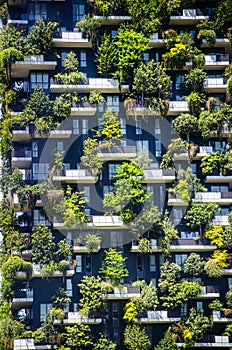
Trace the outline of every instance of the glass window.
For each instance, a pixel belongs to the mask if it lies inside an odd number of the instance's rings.
[[[184,75],[177,75],[176,80],[175,88],[176,90],[181,89],[185,86],[183,86],[184,82]]]
[[[73,21],[74,25],[79,21],[83,19],[85,11],[85,6],[82,4],[74,4],[73,7]]]
[[[160,123],[160,119],[159,118],[155,118],[155,135],[160,135],[161,133]]]
[[[137,135],[141,135],[142,133],[142,121],[140,120],[136,120],[136,133]]]
[[[38,145],[37,141],[33,141],[32,144],[32,156],[34,157],[38,157]]]
[[[42,209],[40,210],[34,210],[33,215],[34,213],[34,226],[40,225],[41,224],[49,226],[51,226],[51,224],[49,220],[47,219],[45,214],[43,210]]]
[[[115,186],[104,185],[103,188],[103,196],[108,193],[113,191],[114,187]]]
[[[80,54],[80,67],[87,67],[87,53],[83,51],[81,51]]]
[[[119,169],[120,164],[115,164],[115,163],[113,164],[109,164],[109,180],[113,180],[114,178],[115,172],[116,174],[118,167]]]
[[[34,163],[32,164],[33,180],[46,180],[48,178],[49,168],[50,165],[46,163]]]
[[[82,122],[82,134],[84,135],[88,135],[89,130],[89,126],[88,119],[83,119]]]
[[[61,66],[64,67],[64,61],[66,60],[68,52],[64,51],[66,52],[62,51],[64,52],[61,52]]]
[[[45,4],[36,3],[32,3],[28,5],[28,17],[29,21],[35,21],[41,19],[47,20],[47,5]]]
[[[118,31],[116,30],[111,30],[111,37],[112,39],[116,37],[118,33]]]
[[[122,246],[123,242],[122,237],[123,239],[122,234],[122,232],[112,231],[111,234],[111,247],[117,247]]]
[[[156,270],[156,266],[155,255],[150,255],[150,272],[155,272]]]
[[[175,260],[176,264],[177,264],[181,267],[183,267],[183,265],[188,256],[187,254],[176,254],[175,256]]]
[[[123,135],[126,135],[126,120],[122,118],[120,118],[120,127],[123,133]]]
[[[144,53],[143,56],[143,61],[147,63],[148,61],[149,63],[149,53]]]
[[[92,262],[91,255],[86,255],[85,258],[85,270],[86,270],[85,272],[89,274],[91,274],[92,270]]]
[[[119,96],[115,95],[111,96],[107,96],[107,107],[110,111],[115,112],[119,112]]]
[[[76,263],[77,263],[76,267],[76,271],[77,273],[81,273],[82,271],[82,256],[80,255],[76,255]]]
[[[58,143],[57,141],[57,150],[62,152],[64,149],[64,143],[59,141]]]
[[[155,143],[156,147],[155,156],[157,157],[161,157],[162,152],[162,148],[161,141],[160,140],[156,140]]]
[[[73,120],[73,134],[75,135],[79,135],[80,134],[79,127],[79,120]]]
[[[88,186],[84,186],[84,197],[85,203],[90,203],[90,187]]]
[[[43,89],[47,90],[49,86],[48,81],[49,83],[49,77],[47,73],[41,73],[37,72],[39,73],[31,73],[30,78],[30,86],[33,91],[35,89],[37,85],[40,85]]]
[[[137,140],[136,143],[137,152],[138,152],[142,149],[144,149],[148,151],[149,153],[149,141],[147,140]]]
[[[46,317],[49,313],[51,308],[52,308],[52,304],[40,304],[40,322],[44,322],[46,318]]]

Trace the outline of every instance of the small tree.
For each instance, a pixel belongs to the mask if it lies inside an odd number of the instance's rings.
[[[215,260],[211,258],[206,261],[204,268],[205,271],[208,276],[208,277],[212,278],[216,278],[221,277],[221,270],[219,266]]]
[[[124,258],[121,252],[117,252],[114,248],[110,248],[106,253],[104,260],[104,267],[101,268],[100,271],[102,273],[105,280],[110,282],[116,285],[120,284],[122,278],[128,276],[128,271],[125,264],[126,258]]]
[[[194,341],[198,341],[203,339],[204,334],[210,329],[211,329],[213,324],[211,320],[208,317],[204,316],[203,316],[199,313],[193,308],[192,308],[187,319],[186,324],[189,328],[193,335],[193,337]]]
[[[203,273],[205,263],[201,257],[199,255],[195,253],[191,253],[185,261],[184,264],[184,272],[192,275],[193,279]]]
[[[192,205],[185,215],[186,225],[192,228],[193,229],[199,229],[201,235],[203,232],[203,228],[209,226],[214,218],[216,212],[218,211],[219,207],[216,203],[193,203]]]
[[[90,333],[90,329],[88,325],[81,324],[77,324],[75,325],[66,327],[65,338],[65,345],[69,348],[74,349],[72,350],[79,349],[87,349],[92,346],[93,346],[93,341]]]
[[[93,346],[93,350],[116,350],[117,345],[111,341],[111,340],[107,338],[105,334],[101,333],[100,332],[100,336],[96,343]]]
[[[159,303],[157,293],[157,289],[153,286],[151,282],[147,285],[145,281],[137,281],[132,284],[135,286],[140,286],[141,290],[140,296],[132,298],[132,300],[136,306],[136,309],[140,315],[143,311],[154,310],[156,309]]]
[[[145,350],[149,350],[151,347],[151,343],[149,338],[145,330],[145,329],[138,325],[129,325],[125,327],[124,336],[124,343],[127,349],[130,350],[138,350],[136,349]]]
[[[98,275],[97,277],[91,276],[93,277],[84,276],[80,284],[78,284],[78,285],[80,289],[81,298],[79,301],[79,305],[81,312],[88,315],[89,316],[93,314],[97,311],[99,311],[103,312],[105,306],[101,283],[102,283],[101,279]]]
[[[85,235],[85,244],[87,248],[89,253],[91,253],[99,249],[102,238],[102,237],[96,234],[92,234],[90,233]]]
[[[85,140],[83,151],[83,156],[81,157],[81,161],[85,167],[89,168],[96,169],[99,171],[102,167],[103,163],[102,158],[97,154],[98,140],[89,138]]]
[[[55,246],[54,239],[52,233],[46,225],[38,225],[33,228],[32,237],[32,243],[33,247],[32,260],[35,263],[43,265],[47,265],[53,260],[55,251]]]
[[[189,137],[190,133],[193,133],[198,131],[198,122],[196,117],[190,114],[185,113],[182,113],[174,120],[173,125],[174,128],[181,136],[186,135],[187,135],[187,140],[189,143]]]
[[[155,350],[177,350],[178,348],[175,341],[173,336],[170,330],[169,330],[165,332],[164,337],[158,344],[154,349]]]
[[[101,25],[99,21],[93,18],[90,14],[86,14],[82,20],[76,23],[76,27],[78,28],[78,31],[86,33],[87,38],[95,45],[97,40],[98,31]]]
[[[230,288],[228,292],[226,294],[226,299],[227,303],[231,308],[232,304],[232,286],[230,286]]]
[[[106,143],[107,147],[110,147],[114,145],[114,140],[118,140],[122,137],[123,133],[123,132],[120,127],[120,122],[118,118],[118,114],[114,113],[107,109],[103,115],[102,116],[102,123],[103,129],[96,132],[96,135],[100,138]]]
[[[185,88],[191,92],[193,91],[198,93],[202,93],[204,90],[204,84],[208,74],[201,69],[197,68],[194,69],[192,69],[185,77]]]
[[[71,300],[68,296],[67,290],[66,292],[64,289],[65,288],[58,288],[58,289],[55,293],[51,299],[52,300],[52,304],[53,308],[58,309],[60,309],[64,310],[67,305],[71,302]]]

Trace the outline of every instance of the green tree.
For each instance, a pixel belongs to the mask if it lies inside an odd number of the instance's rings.
[[[79,305],[81,312],[89,316],[94,314],[94,312],[99,311],[103,312],[105,307],[104,296],[103,298],[102,287],[102,281],[100,277],[99,276],[95,277],[94,276],[88,277],[89,276],[84,276],[80,284],[78,284],[80,291],[81,297],[79,301]]]
[[[68,292],[63,288],[58,288],[58,289],[55,293],[51,299],[52,300],[52,304],[53,308],[57,309],[61,309],[64,310],[65,308],[71,301],[70,297],[68,297]]]
[[[141,296],[132,298],[132,300],[136,306],[136,309],[140,315],[143,311],[154,310],[156,309],[159,303],[157,293],[157,288],[153,286],[151,281],[148,285],[147,285],[145,281],[137,281],[132,284],[135,286],[140,286],[141,290],[140,295]]]
[[[193,253],[191,253],[185,261],[184,264],[184,273],[191,274],[194,280],[196,276],[198,276],[202,274],[204,270],[205,263],[199,254]]]
[[[47,265],[53,260],[55,252],[55,247],[54,238],[51,231],[49,229],[46,225],[40,225],[33,227],[32,234],[32,243],[33,247],[32,260],[35,263],[43,265]]]
[[[98,171],[102,168],[103,162],[102,158],[98,155],[97,151],[98,147],[98,141],[95,139],[87,138],[85,141],[83,151],[83,156],[81,157],[81,161],[86,168],[98,169],[96,170]]]
[[[221,277],[221,270],[218,264],[215,259],[209,258],[206,262],[204,268],[205,271],[208,277],[212,278],[216,278]]]
[[[98,34],[98,31],[101,25],[99,21],[93,18],[90,14],[86,14],[82,20],[76,23],[76,26],[80,32],[85,32],[87,37],[95,46],[97,38]]]
[[[193,308],[191,308],[189,315],[187,319],[186,324],[189,328],[193,335],[193,337],[194,341],[198,341],[202,340],[205,333],[212,328],[212,322],[208,317],[204,316],[203,316]]]
[[[203,69],[196,68],[194,69],[193,69],[186,75],[185,76],[185,88],[190,92],[195,91],[193,92],[202,93],[204,90],[204,84],[207,77],[207,73],[202,70]]]
[[[48,55],[54,53],[55,49],[55,44],[54,46],[53,40],[54,34],[58,26],[58,22],[46,21],[40,19],[36,21],[36,22],[32,28],[31,32],[28,34],[26,39],[25,46],[25,50],[27,55],[42,55],[40,54]]]
[[[145,330],[145,329],[138,325],[127,325],[124,332],[124,343],[127,349],[130,350],[138,350],[136,349],[145,350],[149,350],[151,347],[151,342]]]
[[[172,239],[177,239],[178,237],[178,232],[175,228],[173,222],[169,219],[168,214],[169,213],[165,212],[164,217],[162,221],[162,230],[163,234],[161,239],[160,246],[165,256],[169,256],[170,254],[170,247]]]
[[[198,131],[198,121],[196,117],[190,114],[186,113],[182,113],[174,120],[173,125],[174,129],[182,136],[188,135],[187,136],[187,140],[189,143],[189,137],[190,133],[194,133]]]
[[[217,130],[219,130],[222,125],[224,117],[223,113],[219,111],[220,112],[214,112],[205,111],[201,112],[198,122],[198,126],[203,138],[208,138],[213,134],[217,132]]]
[[[11,84],[12,68],[12,64],[21,59],[23,56],[22,52],[18,49],[13,47],[9,47],[0,51],[0,68],[4,73],[5,82],[8,88],[10,88]]]
[[[88,325],[78,324],[75,325],[66,327],[66,331],[64,335],[65,341],[65,345],[69,347],[74,350],[77,349],[87,349],[91,346],[93,346],[93,341],[90,333],[90,329]]]
[[[215,213],[218,211],[219,207],[216,203],[193,203],[191,207],[188,210],[184,218],[185,218],[186,222],[186,225],[192,228],[193,229],[199,229],[201,235],[203,232],[203,228],[208,227],[212,222],[215,216]]]
[[[116,350],[117,345],[111,341],[111,340],[107,338],[105,334],[101,333],[100,332],[100,336],[96,343],[93,346],[93,350]]]
[[[12,345],[13,339],[22,336],[24,329],[24,327],[22,323],[13,319],[12,318],[11,316],[7,315],[5,315],[3,319],[0,320],[0,345],[1,349],[6,350],[10,350],[12,349]]]
[[[110,282],[116,285],[120,284],[122,279],[127,276],[128,276],[128,271],[125,264],[126,258],[124,258],[121,252],[117,252],[115,249],[111,248],[109,250],[105,252],[104,263],[103,267],[99,270],[102,273],[105,280]]]
[[[111,39],[111,36],[106,33],[105,32],[101,39],[101,43],[99,47],[98,46],[98,51],[96,55],[97,69],[98,73],[106,77],[110,77],[113,71],[114,71],[115,65],[114,63],[116,59],[116,49]]]
[[[103,128],[100,130],[96,131],[96,133],[97,137],[102,138],[102,140],[107,146],[109,148],[115,144],[113,141],[118,140],[122,137],[123,133],[123,132],[120,127],[120,122],[118,118],[118,113],[111,112],[108,108],[102,116],[102,124]]]
[[[72,258],[73,250],[73,245],[69,242],[65,240],[67,239],[62,239],[64,240],[60,240],[57,244],[56,254],[59,260],[65,259],[66,260],[68,260],[71,256]]]
[[[157,346],[153,349],[156,350],[177,350],[178,348],[170,330],[169,330],[165,332],[164,337],[165,338],[161,339]]]
[[[99,249],[102,238],[102,237],[96,234],[92,234],[90,233],[85,235],[85,244],[89,253],[91,253]]]

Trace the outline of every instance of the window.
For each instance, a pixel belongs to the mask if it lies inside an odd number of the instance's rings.
[[[202,311],[203,309],[203,302],[199,301],[201,302],[197,301],[197,311]]]
[[[123,245],[122,232],[112,231],[111,234],[111,247],[118,247]]]
[[[68,52],[61,52],[61,66],[64,67],[64,61],[66,60]]]
[[[228,278],[228,287],[229,289],[232,284],[232,278]]]
[[[64,143],[60,141],[61,142],[57,142],[57,150],[62,152],[64,149]]]
[[[115,163],[113,164],[109,164],[109,180],[113,180],[114,178],[115,172],[116,174],[118,167],[119,169],[120,164],[115,164]]]
[[[141,120],[136,120],[136,133],[137,135],[141,135],[142,133],[142,124]]]
[[[45,163],[34,163],[32,164],[33,180],[46,180],[48,178],[49,168],[49,164]]]
[[[89,130],[89,126],[88,119],[83,119],[82,122],[82,134],[84,135],[88,135]]]
[[[160,140],[156,140],[155,143],[156,147],[155,156],[157,157],[161,157],[162,152],[162,148],[161,141]]]
[[[66,287],[67,295],[70,297],[74,296],[73,295],[72,284],[72,280],[68,278],[66,280]]]
[[[155,255],[150,255],[150,272],[155,272],[156,270],[156,268]]]
[[[76,267],[76,271],[77,273],[81,273],[82,271],[82,256],[80,255],[76,255],[76,264],[77,262]]]
[[[111,38],[113,39],[117,36],[118,32],[117,30],[111,30]]]
[[[195,174],[197,173],[197,165],[195,164],[191,164],[191,168],[194,175]]]
[[[147,63],[148,61],[149,63],[149,53],[144,53],[143,56],[143,61]]]
[[[84,198],[86,204],[87,202],[87,205],[90,201],[90,187],[88,186],[84,186]]]
[[[211,192],[229,192],[229,187],[224,185],[219,185],[215,186],[211,186]]]
[[[80,67],[87,67],[87,53],[83,51],[81,51],[80,54]]]
[[[155,135],[160,135],[161,133],[160,123],[160,119],[159,118],[155,118]]]
[[[98,131],[102,131],[103,129],[103,124],[102,126],[103,118],[99,117],[98,120]]]
[[[115,112],[119,112],[119,96],[107,96],[107,106],[110,111]]]
[[[29,21],[35,21],[41,19],[47,20],[47,11],[46,4],[41,4],[37,3],[35,4],[29,4],[28,13],[28,17]]]
[[[49,83],[48,74],[46,73],[31,73],[30,78],[30,86],[33,91],[35,89],[37,85],[40,85],[43,89],[47,90],[49,86],[48,81]]]
[[[34,226],[36,226],[41,224],[49,226],[51,226],[51,224],[49,220],[47,219],[45,214],[43,210],[34,210],[33,215],[34,213]]]
[[[183,267],[183,265],[188,256],[187,254],[176,254],[175,256],[175,260],[176,264],[177,264],[181,267]]]
[[[115,186],[104,185],[103,188],[103,198],[104,196],[104,195],[108,193],[113,191],[114,187]]]
[[[91,274],[92,272],[92,266],[91,255],[85,255],[85,270],[86,274]]]
[[[144,149],[148,151],[149,153],[149,141],[147,140],[137,140],[136,143],[137,152],[138,152],[142,149]]]
[[[75,135],[79,135],[80,134],[79,127],[79,120],[73,120],[73,134]]]
[[[183,88],[184,80],[184,75],[178,75],[176,78],[176,80],[175,89],[178,90]]]
[[[182,219],[183,218],[183,214],[182,209],[173,208],[173,221],[175,225],[178,225]]]
[[[32,156],[34,157],[38,157],[38,145],[37,141],[33,141],[32,144]]]
[[[46,317],[49,313],[51,308],[52,308],[52,304],[40,304],[40,322],[44,322],[46,318]]]
[[[85,11],[85,6],[82,4],[74,4],[73,7],[73,23],[75,26],[76,22],[77,22],[83,19]]]

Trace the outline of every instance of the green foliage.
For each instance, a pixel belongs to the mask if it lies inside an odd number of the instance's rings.
[[[91,104],[95,106],[106,102],[104,98],[100,92],[96,90],[91,90],[90,94],[88,99],[90,103]]]
[[[6,85],[10,88],[11,84],[11,68],[12,64],[21,59],[23,56],[22,52],[18,49],[14,47],[9,47],[0,51],[0,69],[2,69],[4,73],[5,81]]]
[[[149,169],[151,161],[150,157],[149,156],[148,151],[144,149],[141,149],[137,154],[137,155],[134,159],[133,157],[132,163],[134,164],[143,170],[145,169]]]
[[[223,309],[223,304],[217,299],[213,300],[209,305],[209,308],[213,310],[215,310],[222,311]]]
[[[100,332],[100,336],[96,343],[93,346],[93,350],[116,350],[117,345],[111,341],[111,340],[107,338],[105,334],[101,333]]]
[[[120,214],[121,218],[124,223],[128,223],[133,220],[136,214],[139,213],[141,208],[145,201],[145,199],[149,197],[141,183],[144,177],[143,171],[139,167],[132,163],[128,163],[124,162],[119,168],[115,176],[116,181],[114,187],[114,192],[107,193],[104,197],[103,201],[103,205],[109,212],[113,211]]]
[[[100,277],[99,276],[95,277],[94,276],[88,277],[89,276],[84,276],[80,284],[78,284],[78,285],[80,289],[81,299],[80,297],[79,303],[80,311],[85,314],[89,316],[93,314],[95,311],[99,311],[103,312],[105,305],[104,299],[102,291],[102,281]]]
[[[97,169],[98,171],[102,168],[103,162],[102,158],[97,154],[98,145],[98,141],[96,139],[88,138],[85,141],[83,151],[83,156],[81,157],[81,161],[86,168],[88,168]]]
[[[56,79],[58,84],[71,85],[75,85],[79,83],[81,81],[85,82],[85,78],[83,73],[78,71],[78,67],[79,63],[76,54],[72,51],[70,51],[67,55],[66,60],[65,58],[64,63],[65,73],[58,73],[54,76]]]
[[[209,239],[211,245],[215,245],[219,248],[223,246],[224,242],[223,241],[223,234],[222,236],[223,231],[223,227],[222,226],[218,226],[214,225],[210,227],[205,231],[205,237]]]
[[[142,234],[146,233],[147,236],[151,238],[156,238],[156,239],[162,235],[162,217],[158,207],[149,201],[150,202],[145,202],[145,203],[141,212],[135,217],[133,221],[133,225],[131,225],[131,229],[134,235],[138,237],[140,239]]]
[[[193,229],[199,229],[201,234],[203,227],[209,226],[212,222],[215,216],[215,213],[218,211],[219,207],[216,203],[193,203],[191,207],[188,210],[184,218],[185,218],[186,221],[186,225],[192,228]]]
[[[191,114],[196,115],[198,115],[200,113],[201,109],[201,103],[204,102],[204,99],[202,95],[197,92],[192,91],[185,99],[187,103]]]
[[[65,338],[65,345],[69,347],[74,350],[77,349],[87,349],[91,346],[93,346],[93,343],[92,338],[90,334],[90,329],[88,325],[81,324],[77,324],[75,325],[66,327],[66,332],[64,336]]]
[[[160,244],[160,246],[165,256],[170,256],[170,250],[171,240],[174,239],[178,238],[178,232],[175,228],[173,222],[169,219],[168,214],[168,212],[165,212],[164,217],[162,221],[162,229],[163,233],[162,238]]]
[[[212,259],[214,259],[218,266],[222,269],[228,268],[229,264],[228,265],[227,261],[229,258],[229,256],[227,250],[216,250],[213,252]]]
[[[32,270],[32,266],[30,262],[27,262],[25,261],[21,258],[17,256],[13,257],[9,257],[9,259],[5,262],[2,265],[2,275],[6,280],[10,281],[14,280],[15,277],[17,272],[22,271],[26,272],[29,274]]]
[[[164,155],[163,154],[162,160],[160,164],[160,168],[163,169],[171,169],[171,170],[175,168],[174,160],[172,156],[168,150]]]
[[[177,350],[178,348],[170,330],[169,330],[165,332],[164,337],[158,344],[154,349],[155,350]]]
[[[159,304],[156,287],[153,286],[151,281],[148,285],[147,285],[145,281],[137,281],[132,284],[135,286],[139,286],[141,289],[140,296],[138,297],[133,297],[132,300],[135,305],[136,305],[136,309],[139,314],[141,314],[145,311],[151,310],[155,310]]]
[[[112,72],[114,71],[115,65],[114,63],[116,59],[116,49],[112,41],[111,40],[111,36],[105,33],[101,39],[101,43],[99,47],[98,46],[98,51],[96,56],[97,68],[98,73],[102,75],[107,77],[111,76]]]
[[[216,278],[221,277],[221,270],[215,259],[214,259],[211,258],[206,261],[204,269],[208,277],[212,278]]]
[[[205,263],[199,254],[193,253],[191,253],[185,261],[184,264],[184,273],[191,274],[193,278],[194,278],[202,274],[204,270],[204,267]]]
[[[128,271],[125,264],[126,258],[124,258],[121,252],[117,252],[115,249],[111,248],[109,250],[105,252],[104,263],[103,267],[99,270],[102,273],[105,280],[110,282],[115,285],[116,285],[120,284],[123,277],[129,276],[128,275]]]
[[[62,259],[68,260],[71,256],[72,258],[73,250],[73,245],[69,242],[66,241],[66,239],[62,239],[64,240],[60,240],[57,245],[56,255],[60,261]]]
[[[206,156],[202,158],[201,163],[202,172],[205,176],[205,174],[211,174],[214,169],[218,169],[220,165],[221,157],[222,159],[222,154],[218,152],[212,152],[211,155]]]
[[[67,290],[66,292],[64,288],[58,288],[58,289],[55,293],[51,299],[52,300],[52,304],[53,308],[58,309],[64,310],[66,306],[70,303],[71,299],[68,296]]]
[[[117,140],[121,138],[123,134],[123,132],[120,127],[120,122],[118,118],[118,113],[111,112],[108,108],[102,116],[102,123],[103,129],[101,130],[96,131],[96,133],[97,137],[102,138],[102,140],[109,148],[115,144],[114,140]]]
[[[193,92],[202,93],[204,90],[204,84],[207,77],[207,73],[202,70],[203,69],[196,68],[194,69],[193,69],[186,75],[185,76],[185,88],[191,92]]]
[[[72,51],[70,51],[67,55],[64,61],[64,68],[68,73],[73,72],[77,72],[79,63],[76,54]]]
[[[17,338],[21,336],[23,332],[24,328],[23,324],[19,321],[15,320],[10,316],[6,315],[1,321],[0,319],[0,345],[1,349],[5,350],[9,350],[12,349],[12,343],[14,338]]]
[[[134,323],[136,320],[138,316],[138,312],[136,304],[135,305],[134,301],[130,301],[125,305],[124,310],[125,312],[123,318],[127,323]]]
[[[193,308],[192,308],[187,319],[186,324],[189,328],[193,335],[193,337],[194,341],[198,341],[202,340],[205,333],[212,328],[212,322],[208,317],[204,316],[203,316],[199,313]]]
[[[55,49],[55,47],[53,41],[54,34],[58,26],[58,22],[47,21],[47,22],[41,19],[37,20],[33,27],[31,31],[27,36],[25,44],[25,50],[27,55],[42,55],[40,54],[48,55],[54,53]]]
[[[209,138],[210,136],[211,135],[217,132],[219,126],[221,126],[223,121],[223,113],[219,112],[215,112],[203,111],[200,115],[199,122],[198,120],[199,130],[200,130],[203,137],[204,138]]]
[[[124,332],[124,343],[127,349],[130,350],[138,350],[136,349],[145,350],[149,350],[151,347],[151,343],[149,338],[145,330],[145,329],[138,325],[127,325]]]
[[[189,135],[190,133],[194,133],[198,131],[198,123],[197,118],[193,115],[186,113],[182,113],[176,118],[175,119],[173,123],[173,126],[177,133],[178,133],[182,136],[187,135],[187,141],[189,141]]]
[[[202,288],[199,282],[193,282],[183,281],[181,286],[186,299],[187,300],[195,297],[202,292]]]
[[[205,39],[206,41],[206,42],[210,48],[213,48],[215,46],[216,40],[216,34],[215,30],[211,29],[201,29],[198,34],[197,37],[199,39]]]
[[[98,31],[101,25],[99,21],[93,18],[90,14],[86,14],[82,20],[76,23],[76,27],[78,28],[78,31],[86,33],[87,38],[94,44],[96,44],[97,37],[98,35]]]
[[[139,251],[143,254],[150,253],[152,252],[152,248],[151,241],[146,238],[143,238],[139,240],[139,243],[138,248],[139,246]]]
[[[32,241],[33,247],[32,260],[33,262],[42,265],[40,266],[47,265],[53,260],[55,252],[55,246],[54,239],[52,233],[46,225],[39,225],[34,227],[33,226],[32,235]]]
[[[92,234],[90,233],[85,235],[85,244],[89,253],[91,253],[99,249],[102,238],[102,237],[96,234]]]
[[[216,30],[218,30],[222,28],[226,28],[231,27],[232,24],[231,20],[232,16],[232,12],[231,3],[229,0],[221,0],[218,4],[217,10],[216,12],[214,21],[215,21],[214,25]]]

